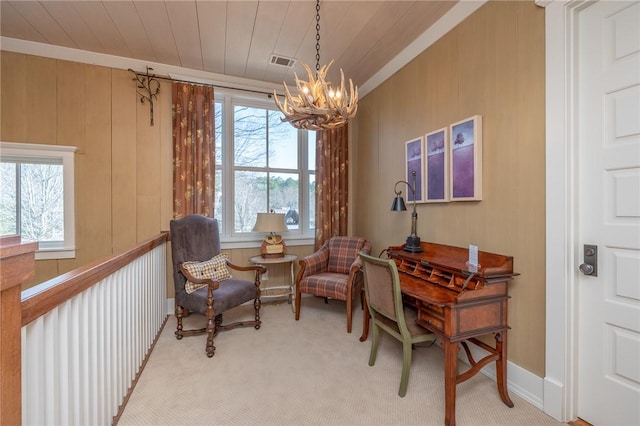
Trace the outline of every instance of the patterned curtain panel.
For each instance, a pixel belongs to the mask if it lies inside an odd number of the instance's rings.
[[[214,117],[215,113],[214,102],[214,91],[213,87],[180,83],[174,83],[172,88],[173,102],[172,108],[173,118],[174,170],[173,190],[174,194],[174,218],[180,218],[190,214],[198,214],[213,218],[214,209],[215,150],[214,137]]]
[[[316,132],[316,218],[315,250],[319,249],[323,242],[334,236],[347,236],[348,213],[348,127],[344,126],[340,128]]]

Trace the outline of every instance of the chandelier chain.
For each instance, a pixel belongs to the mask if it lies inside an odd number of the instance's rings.
[[[316,71],[320,71],[320,0],[317,0],[316,3]]]

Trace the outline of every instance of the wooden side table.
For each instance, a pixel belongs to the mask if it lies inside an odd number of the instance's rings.
[[[294,293],[293,288],[295,284],[294,269],[294,264],[298,257],[297,255],[286,254],[282,257],[268,258],[264,258],[260,256],[254,256],[249,259],[251,263],[263,265],[268,268],[269,265],[290,263],[290,284],[285,284],[267,287],[261,284],[261,299],[276,297],[288,296],[288,303],[292,305],[292,309],[294,313],[296,309],[293,294]]]

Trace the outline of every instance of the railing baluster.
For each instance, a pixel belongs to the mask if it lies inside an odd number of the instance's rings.
[[[45,421],[49,424],[51,420],[55,421],[59,419],[59,395],[55,385],[60,379],[58,367],[60,354],[60,349],[58,341],[60,334],[59,309],[55,308],[47,316],[43,317],[43,333],[42,337],[44,344],[43,351],[38,354],[42,357],[37,362],[43,366],[44,380],[42,384],[44,395],[44,405]],[[51,397],[46,396],[51,395]]]
[[[57,334],[58,348],[58,358],[57,369],[61,379],[58,391],[58,410],[59,424],[72,424],[70,411],[72,403],[71,393],[71,374],[72,370],[69,356],[71,344],[70,338],[71,324],[70,315],[71,317],[71,304],[67,303],[58,307],[59,323],[59,329]]]

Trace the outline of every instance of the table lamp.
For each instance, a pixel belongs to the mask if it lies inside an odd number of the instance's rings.
[[[285,220],[285,214],[275,213],[272,211],[269,213],[257,213],[257,219],[253,231],[260,232],[268,232],[262,243],[260,253],[263,258],[272,258],[283,257],[286,252],[286,246],[282,236],[278,235],[279,232],[286,232],[288,229]]]
[[[402,191],[397,191],[397,185],[403,183],[407,185],[412,192],[413,196],[413,209],[411,223],[411,234],[407,237],[405,246],[403,248],[404,251],[415,253],[423,252],[420,243],[420,237],[417,236],[417,223],[416,200],[416,195],[415,191],[416,183],[416,171],[412,171],[413,186],[406,181],[402,180],[395,183],[394,190],[396,196],[393,201],[391,208],[392,211],[407,211],[403,197],[402,199]]]

